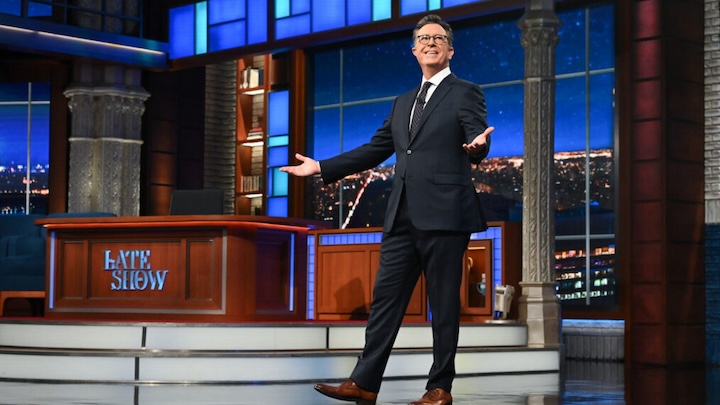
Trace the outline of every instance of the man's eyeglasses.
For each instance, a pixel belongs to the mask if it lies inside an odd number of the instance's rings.
[[[433,42],[438,45],[445,44],[447,41],[447,36],[445,35],[436,35],[432,36],[428,35],[418,35],[416,38],[419,43],[423,45],[428,45],[432,39]]]

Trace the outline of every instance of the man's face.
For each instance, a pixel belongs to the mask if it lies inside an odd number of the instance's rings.
[[[448,43],[445,29],[438,24],[427,24],[419,29],[414,40],[414,44],[412,51],[422,69],[427,67],[437,72],[448,66],[450,60],[454,54],[454,50]],[[429,39],[426,44],[421,43],[420,38],[428,39],[424,36],[429,36]],[[441,39],[439,42],[437,39]]]

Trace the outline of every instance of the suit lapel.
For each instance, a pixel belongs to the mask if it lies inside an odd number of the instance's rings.
[[[438,106],[450,90],[455,77],[452,73],[442,81],[435,90],[424,109],[415,135],[410,141],[411,143],[422,130],[424,124],[432,114],[433,110]],[[409,120],[410,112],[408,112],[406,120],[408,121],[408,127],[409,125]],[[416,95],[419,88],[414,91]],[[413,108],[411,103],[411,105],[409,109]]]
[[[414,104],[414,100],[415,96],[419,90],[419,87],[410,92],[406,93],[398,97],[398,111],[399,115],[398,120],[400,120],[400,127],[406,129],[405,136],[400,137],[404,139],[409,139],[409,133],[410,117],[412,109]]]

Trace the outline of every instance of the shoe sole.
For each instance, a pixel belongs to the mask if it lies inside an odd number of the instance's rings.
[[[358,399],[354,397],[344,397],[339,395],[335,395],[327,392],[322,391],[322,390],[315,387],[316,391],[328,397],[339,400],[344,401],[352,402],[353,400],[358,405],[376,405],[376,400],[368,400]]]

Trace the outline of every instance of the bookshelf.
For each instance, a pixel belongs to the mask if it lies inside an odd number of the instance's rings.
[[[237,83],[237,128],[236,151],[236,215],[264,215],[264,186],[266,131],[267,126],[265,118],[267,114],[268,72],[266,68],[270,66],[270,55],[259,55],[239,59],[237,69],[238,74]]]
[[[287,175],[279,171],[280,166],[289,164],[290,117],[291,93],[289,76],[291,59],[288,52],[245,57],[238,60],[237,97],[236,184],[236,214],[241,215],[287,216],[289,211],[288,182]]]

